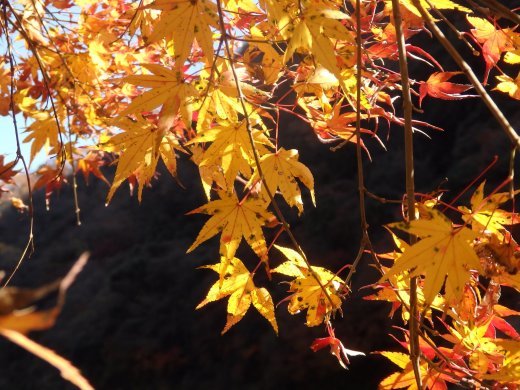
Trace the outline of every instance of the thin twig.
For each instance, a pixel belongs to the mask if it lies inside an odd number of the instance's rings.
[[[365,197],[364,172],[361,139],[361,104],[362,82],[362,48],[361,9],[361,0],[356,0],[356,7],[355,11],[356,15],[356,90],[356,128],[355,132],[356,138],[356,156],[358,184],[359,205],[361,232],[362,230],[362,237],[357,257],[353,263],[345,280],[345,284],[348,284],[353,276],[364,252],[366,246],[369,240],[368,231],[368,225],[366,216]]]
[[[402,32],[402,19],[398,0],[392,0],[392,7],[398,47],[402,90],[404,118],[405,165],[407,206],[408,206],[407,217],[408,221],[415,221],[414,169],[413,138],[412,117],[413,107],[411,99],[408,69],[404,36]],[[419,342],[419,330],[420,320],[418,316],[417,277],[410,278],[410,319],[409,323],[410,339],[410,357],[416,382],[418,389],[422,389],[422,381],[420,369],[420,362],[421,356]],[[410,234],[410,244],[415,243],[416,238]]]
[[[71,129],[70,116],[67,114],[68,128],[69,146],[70,162],[72,169],[73,190],[74,210],[75,208],[76,222],[77,226],[81,226],[81,221],[79,201],[77,187],[78,189],[76,174],[76,168],[74,159],[73,155],[72,134]],[[77,141],[77,135],[76,138]]]
[[[7,286],[15,274],[30,251],[34,252],[34,237],[33,233],[34,225],[34,210],[32,190],[32,185],[29,170],[25,158],[22,153],[18,127],[16,117],[16,113],[14,103],[14,95],[15,89],[14,80],[15,70],[11,40],[8,24],[7,9],[7,1],[4,1],[2,8],[3,16],[4,31],[6,39],[7,49],[9,59],[10,71],[10,110],[12,114],[12,119],[17,149],[16,152],[16,159],[22,162],[26,179],[27,186],[29,207],[28,206],[29,222],[29,229],[27,242],[14,268],[11,272],[9,276],[3,284],[3,288]]]
[[[64,149],[63,134],[62,127],[60,123],[59,118],[50,87],[50,79],[45,69],[44,64],[35,45],[23,27],[22,20],[8,1],[4,2],[4,6],[7,5],[17,22],[19,32],[25,40],[37,63],[42,75],[45,87],[47,91],[58,131],[58,135],[60,146],[59,151],[56,155],[61,155],[63,159],[60,169],[63,170],[66,159],[66,153]]]
[[[484,5],[483,6],[488,8],[492,11],[492,15],[496,15],[502,17],[511,21],[516,24],[520,24],[520,16],[512,11],[508,8],[499,2],[495,0],[476,0],[480,3]]]
[[[223,11],[221,1],[216,1],[219,17],[219,24],[225,48],[228,58],[230,69],[234,78],[239,101],[242,108],[245,122],[249,139],[253,152],[256,166],[261,180],[268,196],[273,206],[276,215],[282,224],[289,237],[291,242],[307,266],[311,274],[318,284],[333,308],[335,306],[327,290],[308,260],[293,234],[270,189],[268,188],[262,168],[260,164],[260,157],[254,142],[252,126],[247,108],[245,103],[246,99],[243,93],[237,73],[234,65],[232,52],[227,38],[227,34],[225,27]]]

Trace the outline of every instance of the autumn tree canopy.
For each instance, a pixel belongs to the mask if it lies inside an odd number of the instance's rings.
[[[380,381],[383,389],[415,388],[446,389],[449,383],[485,388],[516,388],[520,383],[520,335],[508,318],[520,313],[502,304],[499,293],[503,287],[520,291],[519,248],[509,228],[520,222],[514,208],[514,160],[520,137],[491,97],[498,92],[520,101],[520,33],[516,32],[520,16],[496,0],[296,0],[105,0],[22,0],[2,2],[0,114],[12,119],[11,129],[2,129],[2,138],[14,137],[18,146],[14,161],[0,156],[0,184],[7,193],[17,172],[27,177],[28,200],[12,198],[13,205],[29,215],[27,244],[17,268],[32,251],[32,191],[44,188],[48,207],[52,207],[53,194],[66,184],[75,187],[78,175],[108,183],[106,204],[127,184],[141,200],[157,178],[158,165],[164,165],[175,178],[178,159],[190,160],[197,166],[206,203],[188,213],[208,215],[188,251],[195,251],[208,240],[218,240],[221,246],[214,263],[205,267],[215,272],[215,281],[197,309],[217,300],[227,300],[227,318],[222,334],[238,323],[253,306],[278,333],[275,305],[267,286],[254,280],[258,273],[285,275],[288,284],[287,309],[310,327],[321,326],[326,334],[310,343],[315,352],[327,346],[343,367],[349,365],[349,357],[378,352],[397,365],[396,372]],[[414,192],[413,138],[440,128],[415,118],[415,112],[427,110],[431,99],[454,100],[479,97],[512,143],[500,158],[512,160],[510,173],[497,188],[485,186],[486,172],[468,180],[469,205],[433,186],[427,195]],[[299,151],[279,142],[281,113],[291,113],[314,130],[316,146],[356,154],[362,239],[357,257],[337,271],[315,266],[292,231],[282,210],[289,209],[305,221],[304,210],[321,202],[315,194],[313,172],[299,160]],[[366,300],[386,300],[397,325],[405,324],[395,351],[355,351],[349,349],[334,335],[334,321],[352,321],[341,317],[342,307],[348,307],[351,282],[358,262],[370,262],[381,272]],[[402,131],[405,140],[406,188],[402,188],[402,219],[387,226],[389,240],[396,245],[392,252],[382,253],[372,245],[364,200],[369,196],[386,204],[393,202],[367,190],[363,177],[372,154],[366,140],[376,141],[385,149],[386,134]],[[91,387],[67,362],[56,360],[51,351],[38,353],[23,334],[53,325],[39,318],[12,317],[19,308],[14,306],[0,318],[0,333],[63,370],[63,376],[83,388]],[[424,41],[438,41],[452,62],[446,69]],[[46,164],[36,168],[36,181],[30,173],[30,163],[42,153],[49,157]],[[408,68],[422,63],[429,73],[422,79],[414,79]],[[466,59],[477,56],[483,65],[483,72],[473,71]],[[236,258],[240,244],[251,247],[251,258]],[[81,201],[74,192],[77,223],[81,224]],[[271,262],[272,252],[282,253],[285,262]],[[105,178],[109,165],[116,168],[112,180]],[[23,143],[30,144],[30,156],[22,154]],[[282,236],[291,246],[281,246],[277,241]],[[6,285],[16,270],[7,270]]]

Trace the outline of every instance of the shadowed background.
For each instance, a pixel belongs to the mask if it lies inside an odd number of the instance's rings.
[[[364,389],[375,389],[378,382],[397,368],[376,355],[351,359],[350,370],[344,371],[326,349],[314,354],[309,348],[312,339],[326,335],[322,327],[308,328],[304,325],[305,313],[290,317],[283,302],[276,310],[280,331],[278,338],[267,322],[253,309],[223,337],[220,332],[225,323],[226,300],[193,310],[216,280],[216,273],[195,267],[218,262],[218,238],[212,239],[187,256],[186,251],[207,218],[203,215],[185,216],[187,212],[205,202],[194,165],[181,156],[179,163],[179,174],[184,190],[165,173],[145,192],[142,204],[128,194],[126,185],[122,186],[109,206],[103,206],[108,186],[93,179],[88,186],[79,178],[79,195],[82,212],[82,227],[76,227],[71,189],[67,187],[52,197],[51,211],[45,212],[43,194],[36,193],[35,235],[36,253],[24,263],[11,284],[19,286],[37,286],[63,275],[82,251],[89,250],[92,254],[90,261],[69,291],[65,307],[55,327],[47,331],[31,333],[32,337],[74,362],[97,389],[238,388],[313,388],[327,384]],[[355,158],[355,146],[349,145],[334,153],[315,139],[312,130],[290,117],[284,117],[281,129],[281,145],[300,150],[300,159],[314,172],[317,206],[313,208],[306,189],[304,193],[305,213],[299,220],[295,210],[285,210],[295,234],[313,263],[335,271],[355,257],[360,239]],[[447,178],[442,187],[450,189],[447,198],[455,194],[475,177],[498,155],[500,160],[487,176],[491,187],[507,177],[508,141],[477,99],[427,106],[429,121],[446,129],[444,133],[428,131],[432,139],[418,135],[415,140],[417,192],[433,191]],[[370,289],[357,290],[377,280],[378,276],[364,261],[353,280],[353,294],[343,305],[344,317],[335,319],[336,334],[348,348],[369,352],[384,349],[400,350],[387,334],[393,331],[388,316],[389,304],[363,301],[360,297],[369,294]],[[402,129],[393,129],[387,141],[385,129],[378,134],[389,148],[387,153],[374,142],[367,142],[374,161],[365,160],[367,189],[389,199],[400,199],[404,188]],[[55,369],[8,342],[0,340],[0,388],[68,388]],[[4,205],[0,219],[0,267],[8,271],[12,268],[26,239],[27,217]],[[401,206],[378,203],[369,199],[367,212],[373,241],[380,253],[389,249],[388,237],[381,225],[399,219]],[[254,283],[268,287],[277,303],[285,297],[288,286],[276,275],[270,283],[260,271]],[[251,270],[258,261],[244,243],[237,254]],[[273,250],[270,265],[275,266],[283,259]],[[113,170],[108,168],[104,171],[111,177]],[[275,232],[266,229],[268,239]],[[280,243],[288,243],[283,234]]]

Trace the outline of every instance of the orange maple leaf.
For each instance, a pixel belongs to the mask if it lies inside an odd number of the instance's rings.
[[[420,82],[420,91],[419,105],[421,105],[424,97],[429,96],[445,100],[459,100],[470,97],[476,97],[476,95],[463,95],[462,93],[473,87],[470,85],[453,83],[448,81],[450,79],[454,76],[463,73],[461,72],[436,72],[431,75],[426,82]]]

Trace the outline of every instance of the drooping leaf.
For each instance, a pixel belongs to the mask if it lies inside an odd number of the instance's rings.
[[[347,366],[350,362],[347,356],[362,356],[366,355],[363,352],[347,349],[339,339],[335,337],[334,330],[329,324],[327,327],[330,336],[322,338],[318,338],[313,341],[310,348],[315,352],[328,346],[330,347],[330,351],[332,355],[336,357],[341,366],[345,369],[347,369]]]
[[[176,69],[181,69],[185,61],[190,55],[194,39],[196,39],[209,63],[213,56],[213,34],[210,27],[218,28],[218,18],[216,5],[213,1],[207,0],[156,0],[145,8],[161,10],[162,12],[159,18],[155,21],[153,31],[149,38],[150,42],[156,42],[163,38],[171,42],[176,62],[175,65]]]
[[[345,93],[349,94],[349,89],[344,80],[337,62],[335,47],[330,39],[341,40],[353,44],[354,40],[353,36],[340,21],[349,19],[348,15],[338,10],[332,9],[326,9],[316,6],[309,6],[301,16],[298,23],[292,31],[290,40],[284,55],[283,63],[285,63],[290,60],[296,50],[301,49],[308,51],[316,58],[316,61],[336,76]]]
[[[58,150],[60,146],[59,131],[58,125],[53,115],[46,111],[39,111],[31,113],[31,116],[34,121],[27,128],[25,132],[27,135],[23,140],[24,143],[31,143],[31,147],[30,160],[33,161],[35,156],[43,149],[47,151],[52,148]]]
[[[402,308],[402,318],[406,323],[410,318],[410,314],[407,308],[410,304],[410,280],[409,273],[405,271],[394,275],[389,278],[387,282],[375,284],[371,287],[377,289],[377,292],[371,295],[363,297],[363,299],[370,300],[386,301],[392,303],[392,307],[389,316],[392,318],[396,310]],[[411,246],[396,236],[392,231],[390,233],[398,250],[390,253],[378,254],[378,258],[391,259],[394,263]],[[425,318],[431,319],[431,308],[439,310],[442,310],[444,306],[444,300],[440,295],[436,295],[433,301],[429,304],[430,308],[423,314]],[[423,288],[423,284],[420,280],[417,286],[417,302],[419,310],[422,311],[426,308]],[[388,268],[383,267],[383,271],[387,272]]]
[[[296,206],[300,214],[303,210],[303,203],[300,190],[296,181],[296,177],[310,190],[311,198],[315,205],[314,188],[314,179],[311,172],[305,165],[298,161],[298,151],[294,149],[290,150],[286,150],[281,147],[276,153],[266,153],[261,157],[260,162],[265,181],[262,185],[266,184],[273,196],[279,188],[281,194],[290,206]],[[261,181],[258,169],[256,169],[248,182],[248,186]]]
[[[191,126],[193,109],[193,101],[197,95],[196,89],[188,82],[183,79],[183,76],[179,70],[172,70],[156,64],[141,64],[141,66],[153,74],[133,75],[122,78],[121,82],[135,85],[151,89],[134,98],[129,106],[119,114],[123,116],[134,113],[140,113],[151,111],[157,107],[162,106],[161,116],[166,128],[169,128],[173,122],[175,116],[180,113],[181,117],[187,127]]]
[[[389,226],[423,238],[419,242],[406,249],[405,253],[399,257],[389,271],[383,276],[382,280],[388,279],[392,276],[408,270],[411,277],[425,275],[424,288],[425,304],[431,304],[446,280],[444,296],[448,302],[456,301],[463,295],[464,286],[470,277],[470,270],[480,269],[479,259],[470,244],[478,235],[465,227],[455,227],[445,215],[436,210],[431,210],[429,220],[421,219],[407,223],[402,222],[389,225]]]
[[[188,214],[201,213],[211,215],[211,217],[205,224],[199,233],[195,241],[186,252],[191,252],[203,242],[221,232],[220,245],[220,255],[228,259],[233,258],[243,237],[260,258],[265,261],[267,260],[267,249],[262,227],[271,221],[276,218],[271,213],[266,210],[266,203],[261,200],[248,198],[244,200],[239,201],[235,193],[231,194],[223,192],[220,193],[220,199],[210,202],[188,213]]]
[[[162,157],[171,173],[175,174],[175,154],[174,149],[178,146],[178,142],[172,133],[164,129],[159,128],[149,121],[140,116],[136,121],[126,117],[119,118],[112,123],[125,131],[112,137],[100,146],[106,151],[119,153],[119,157],[116,171],[113,182],[107,197],[107,203],[109,203],[115,192],[126,179],[133,175],[137,176],[138,184],[138,198],[141,202],[144,185],[149,183],[154,176],[159,158]]]
[[[34,185],[34,190],[45,188],[45,196],[46,206],[49,210],[50,202],[50,198],[53,193],[60,190],[63,185],[67,183],[67,180],[63,173],[63,170],[58,167],[52,167],[48,165],[44,165],[39,169],[37,171],[38,178]]]
[[[240,173],[247,178],[251,176],[252,166],[254,163],[254,153],[249,136],[247,126],[245,120],[238,123],[224,121],[218,125],[199,133],[197,137],[191,140],[188,144],[193,144],[213,142],[204,153],[198,166],[221,166],[228,185],[232,186],[237,175]],[[252,134],[256,149],[262,155],[268,152],[265,145],[272,146],[272,144],[263,132],[255,129]],[[226,189],[231,191],[231,187]]]
[[[8,183],[12,182],[13,177],[20,171],[14,169],[16,166],[16,161],[12,161],[4,164],[4,160],[5,156],[1,155],[0,156],[0,180],[4,182],[4,183]]]
[[[484,193],[485,181],[483,181],[475,191],[472,196],[470,201],[471,207],[471,211],[462,206],[458,208],[467,214],[463,215],[463,220],[471,222],[472,228],[478,232],[485,230],[495,235],[499,238],[503,238],[503,234],[505,226],[520,223],[520,216],[516,213],[504,211],[498,207],[509,200],[510,196],[509,192],[497,193],[484,197]],[[518,189],[514,194],[515,195],[520,192]]]
[[[515,99],[520,100],[520,72],[515,79],[512,78],[507,75],[500,75],[496,77],[500,82],[497,85],[495,89],[505,93],[509,94],[509,96]]]
[[[108,185],[111,185],[100,170],[101,165],[102,166],[106,164],[99,155],[94,153],[90,152],[83,158],[78,161],[76,165],[76,172],[81,172],[86,182],[88,183],[89,176],[92,174],[104,182]]]
[[[274,311],[274,304],[272,298],[266,289],[255,287],[252,279],[253,277],[239,258],[228,259],[223,257],[220,263],[201,267],[211,269],[219,274],[220,278],[210,289],[206,297],[197,307],[198,309],[204,306],[208,303],[216,301],[229,296],[227,311],[227,321],[222,333],[225,333],[232,326],[240,321],[245,315],[252,303],[261,315],[269,321],[276,333],[279,333]]]
[[[466,16],[469,23],[475,28],[470,31],[473,35],[482,46],[482,52],[486,65],[486,72],[484,78],[484,84],[487,83],[488,76],[490,71],[497,63],[504,52],[513,48],[512,41],[509,35],[510,30],[498,28],[486,19],[473,16]]]
[[[312,272],[308,267],[299,253],[291,249],[275,245],[289,260],[271,271],[296,278],[290,284],[290,291],[292,293],[288,307],[289,313],[296,314],[303,310],[307,309],[306,325],[310,327],[319,325],[335,311],[340,309],[342,301],[339,292],[343,285],[343,281],[327,269],[320,267],[312,267]]]
[[[432,97],[447,100],[458,100],[470,97],[475,97],[472,95],[463,95],[462,93],[473,87],[470,85],[458,84],[447,81],[454,76],[463,73],[461,72],[436,72],[431,75],[426,82],[420,82],[420,90],[419,105],[421,105],[423,98],[428,95]]]

